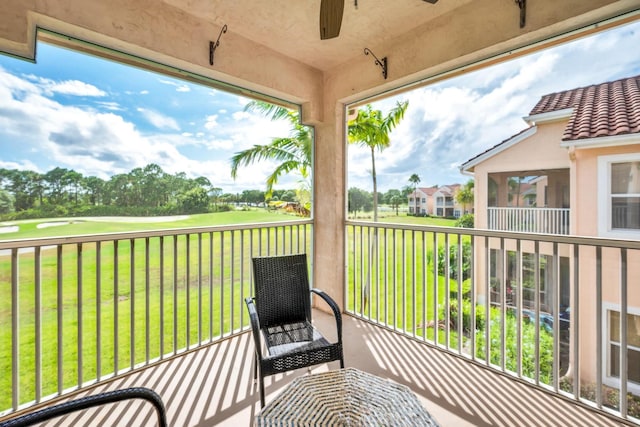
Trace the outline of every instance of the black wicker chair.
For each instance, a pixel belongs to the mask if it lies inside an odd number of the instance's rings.
[[[167,421],[165,407],[159,395],[150,389],[142,387],[134,387],[101,393],[84,397],[54,405],[7,420],[0,423],[0,427],[21,427],[34,425],[63,415],[93,407],[117,402],[130,399],[144,399],[150,402],[154,405],[158,418],[158,423],[159,427],[167,427]]]
[[[246,299],[252,328],[255,346],[254,381],[256,381],[260,370],[260,393],[261,405],[265,406],[264,389],[264,377],[296,369],[334,361],[340,361],[340,367],[344,368],[342,340],[342,321],[339,307],[332,298],[322,291],[309,288],[306,254],[293,255],[253,258],[253,274],[255,289],[255,297]],[[318,295],[329,305],[335,317],[337,330],[337,342],[331,343],[312,325],[311,312],[311,293]],[[263,355],[263,343],[268,353]]]

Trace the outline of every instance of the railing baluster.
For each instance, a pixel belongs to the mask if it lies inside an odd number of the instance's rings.
[[[620,256],[621,260],[620,265],[621,274],[620,279],[620,358],[619,362],[620,364],[619,374],[620,378],[619,397],[620,411],[622,417],[626,419],[628,410],[627,405],[628,359],[628,334],[627,314],[628,300],[628,289],[627,276],[628,272],[627,257],[627,250],[623,247],[620,251]]]
[[[535,317],[534,321],[535,333],[535,347],[534,351],[535,357],[535,372],[534,376],[535,384],[539,386],[540,378],[540,305],[539,297],[540,293],[540,257],[539,242],[535,241],[534,278],[534,309]]]
[[[210,231],[209,236],[209,250],[210,254],[209,259],[209,341],[212,342],[213,340],[213,328],[214,306],[213,307],[214,289],[213,285],[214,279],[214,233]]]
[[[118,260],[119,250],[119,245],[118,240],[113,240],[113,257],[114,279],[113,284],[114,290],[113,294],[114,306],[114,316],[113,320],[114,324],[113,331],[114,329],[114,374],[118,375],[119,367],[119,359],[118,355],[119,351],[119,343],[118,339],[119,333],[119,323],[118,319],[119,315],[119,290],[118,286],[119,276]]]
[[[406,274],[407,267],[406,250],[406,230],[402,230],[401,237],[402,235],[402,242],[401,251],[402,261],[401,266],[402,264],[401,297],[401,303],[402,307],[401,314],[402,315],[401,328],[402,332],[406,332],[406,303],[407,299],[406,294],[407,279]]]
[[[444,281],[445,285],[444,294],[444,318],[445,322],[444,329],[445,335],[444,339],[446,348],[450,349],[450,321],[451,323],[450,314],[450,253],[449,232],[444,232],[444,250],[443,254],[444,258]]]
[[[42,400],[42,273],[41,250],[41,246],[34,247],[34,274],[35,296],[35,368],[36,374],[35,383],[35,400],[37,404]]]
[[[57,269],[57,342],[57,368],[58,394],[61,395],[64,389],[64,378],[63,374],[64,370],[63,363],[63,355],[64,351],[63,346],[64,341],[63,340],[63,310],[64,306],[63,301],[63,245],[57,245],[57,257],[56,261]],[[17,250],[15,257],[17,263]]]
[[[573,245],[574,251],[574,256],[573,260],[574,264],[573,292],[571,298],[570,325],[570,332],[573,345],[573,359],[569,361],[573,366],[573,393],[576,400],[580,399],[580,375],[581,370],[580,365],[580,338],[579,324],[578,320],[580,315],[580,259],[580,245]]]
[[[434,231],[433,233],[433,244],[432,261],[433,265],[432,267],[434,284],[433,289],[433,322],[434,340],[433,338],[434,345],[438,346],[439,338],[439,323],[438,314],[439,294],[438,290],[439,286],[438,279],[438,233]]]
[[[173,355],[177,354],[178,350],[178,246],[178,235],[174,235],[173,238]]]
[[[82,302],[83,298],[82,286],[83,282],[82,267],[82,259],[83,247],[81,243],[76,244],[76,262],[77,268],[76,272],[77,276],[76,282],[77,288],[77,305],[76,309],[77,315],[77,386],[79,389],[82,385],[83,379],[83,321],[82,310],[83,306]]]
[[[508,252],[505,248],[505,239],[500,237],[500,251],[499,249],[501,263],[500,266],[500,335],[501,339],[500,358],[500,367],[503,372],[506,370],[505,365],[506,359],[505,355],[506,351],[506,304],[507,272],[507,264]]]
[[[397,250],[396,252],[397,243],[396,231],[394,228],[393,235],[393,243],[394,241],[392,264],[392,292],[393,296],[392,307],[392,323],[391,325],[395,331],[397,328],[397,276],[396,272],[397,258]]]
[[[145,364],[149,364],[150,358],[150,240],[148,236],[145,239]]]
[[[458,355],[462,353],[462,342],[464,338],[463,329],[463,305],[462,300],[464,276],[463,267],[463,252],[462,237],[459,233],[457,237],[458,246],[457,251],[457,272],[456,276],[457,282],[457,303],[458,307],[457,314],[457,331],[458,335],[457,346]]]
[[[185,234],[185,281],[184,285],[186,294],[186,306],[185,322],[186,330],[186,349],[188,350],[191,346],[191,288],[190,284],[191,278],[191,272],[190,268],[191,264],[191,248],[190,246],[191,234]]]
[[[559,323],[560,295],[560,265],[557,242],[553,244],[552,273],[553,276],[551,286],[547,285],[547,292],[552,292],[552,301],[551,305],[553,309],[552,315],[553,319],[553,374],[552,385],[555,392],[557,392],[559,388],[560,358],[560,332]]]
[[[231,240],[230,263],[230,277],[229,281],[230,285],[230,331],[231,334],[235,330],[234,326],[235,288],[235,274],[234,276],[235,268],[235,232],[230,230]],[[284,227],[283,230],[283,249],[284,247]]]
[[[602,407],[602,380],[603,374],[602,357],[603,343],[602,318],[603,314],[602,305],[602,246],[596,246],[596,296],[595,308],[596,314],[596,384],[596,405],[600,410]]]
[[[19,306],[19,290],[18,249],[11,249],[11,302],[12,348],[12,407],[14,411],[18,409],[20,402],[19,386],[20,370],[19,362],[20,358],[19,346],[20,344],[20,328],[19,317],[20,313]],[[58,325],[61,326],[61,320],[59,319]],[[58,312],[60,312],[60,305],[58,305]],[[57,371],[60,373],[60,369]],[[58,363],[60,364],[60,359]]]
[[[165,262],[164,245],[164,236],[159,236],[159,270],[160,274],[159,279],[159,290],[160,294],[159,299],[159,344],[160,360],[164,359],[165,351],[164,341],[165,313],[165,282],[164,278],[165,274],[165,267],[164,260]]]
[[[219,264],[220,272],[220,319],[219,317],[220,326],[219,337],[224,337],[224,310],[225,304],[224,295],[224,263],[225,259],[224,254],[224,232],[220,232],[220,256],[220,266]],[[269,239],[270,234],[267,229],[267,242]],[[267,250],[269,250],[269,246],[267,244]]]
[[[485,364],[490,367],[490,357],[491,341],[490,337],[491,327],[491,282],[490,278],[491,272],[491,253],[490,244],[491,242],[490,237],[485,237],[485,308]]]
[[[202,267],[203,261],[202,238],[202,233],[198,233],[198,296],[198,344],[202,344],[202,301],[203,297],[202,290]]]
[[[522,347],[523,343],[522,336],[523,331],[522,330],[522,290],[524,289],[523,282],[523,272],[522,261],[523,255],[521,249],[521,240],[518,240],[516,244],[516,281],[517,285],[516,290],[512,290],[512,297],[514,292],[516,292],[516,299],[515,303],[516,307],[516,341],[517,356],[516,364],[517,362],[516,372],[518,377],[522,377]]]
[[[130,293],[129,297],[130,305],[130,369],[135,368],[135,348],[136,350],[135,341],[135,239],[129,239],[130,246]]]

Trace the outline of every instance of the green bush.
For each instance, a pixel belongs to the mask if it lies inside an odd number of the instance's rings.
[[[456,227],[467,228],[474,228],[474,215],[472,214],[465,214],[458,218],[455,224]]]
[[[535,378],[536,368],[536,361],[535,341],[536,328],[534,323],[522,321],[522,346],[521,351],[523,376],[530,378]],[[541,383],[551,384],[553,377],[553,335],[540,327],[539,332],[540,345],[538,369]],[[505,364],[506,369],[517,372],[517,319],[514,312],[510,309],[505,316],[506,325],[505,336],[506,343]],[[490,340],[490,364],[501,365],[501,336],[502,330],[501,321],[501,312],[499,308],[491,307],[490,312],[491,321]],[[485,309],[484,305],[476,305],[475,313],[476,323],[476,358],[485,359],[486,340],[485,336],[486,320]],[[462,311],[463,333],[467,340],[471,335],[471,301],[464,299],[462,303]],[[456,332],[458,328],[458,300],[451,300],[449,306],[450,331]],[[444,307],[441,307],[438,315],[440,319],[445,319]]]
[[[463,332],[465,336],[469,337],[471,330],[471,302],[466,299],[462,301],[462,312]],[[449,306],[449,314],[450,326],[452,330],[457,330],[458,326],[458,300],[451,300]],[[476,331],[485,329],[485,314],[483,306],[476,305],[475,317],[476,319]],[[441,307],[439,311],[439,319],[445,319],[445,314],[444,307]]]
[[[465,280],[469,278],[471,273],[471,260],[472,256],[471,251],[471,244],[468,242],[463,242],[462,247],[462,280]],[[449,245],[449,273],[450,278],[458,279],[458,244]],[[445,265],[446,259],[444,247],[438,247],[438,273],[441,277],[445,275]]]

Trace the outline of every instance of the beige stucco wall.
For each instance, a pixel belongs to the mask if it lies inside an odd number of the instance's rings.
[[[475,184],[474,189],[475,224],[477,228],[487,228],[487,219],[488,186],[489,174],[503,173],[504,183],[498,185],[502,188],[506,188],[506,179],[511,173],[515,172],[554,169],[567,169],[571,166],[567,149],[560,146],[561,140],[567,121],[559,121],[552,123],[538,125],[533,135],[504,150],[476,165],[474,169]],[[504,200],[498,205],[506,207],[506,191],[498,191]]]
[[[572,197],[572,221],[575,225],[574,234],[598,237],[598,157],[603,156],[632,153],[640,153],[640,144],[613,147],[585,149],[576,149],[573,155],[575,159],[575,168],[571,191]],[[581,375],[586,381],[595,381],[597,359],[595,351],[597,326],[595,313],[597,308],[597,274],[595,248],[581,249],[579,264],[580,308],[579,324],[580,329]],[[620,251],[616,249],[603,249],[601,262],[602,268],[602,300],[605,306],[612,306],[619,309],[621,301],[620,287],[621,281],[621,260]],[[627,273],[628,287],[627,294],[629,310],[640,310],[640,289],[637,278],[640,277],[640,251],[627,251]],[[606,313],[603,307],[603,323],[607,320]],[[603,331],[603,339],[606,339],[606,322]]]

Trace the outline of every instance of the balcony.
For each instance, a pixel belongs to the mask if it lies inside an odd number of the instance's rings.
[[[561,235],[568,235],[570,230],[569,225],[569,221],[570,209],[560,208],[523,208],[501,207],[488,207],[488,228],[492,230],[525,232],[530,233],[556,234]]]
[[[636,297],[628,286],[628,277],[635,277],[640,243],[450,228],[348,222],[346,229],[348,258],[343,296],[345,364],[408,385],[442,425],[528,426],[533,419],[549,425],[619,425],[620,421],[639,424],[632,414],[634,399],[610,400],[612,394],[626,395],[633,391],[633,352],[618,351],[613,362],[607,354],[616,348],[632,348],[626,332],[635,326],[627,317]],[[189,229],[8,242],[0,242],[0,283],[7,298],[1,305],[0,333],[11,345],[3,348],[0,357],[6,379],[5,416],[73,396],[132,386],[147,386],[157,391],[166,403],[171,426],[248,425],[259,409],[259,396],[252,384],[252,343],[242,297],[250,295],[250,256],[311,251],[312,221],[285,223]],[[94,414],[110,424],[118,420],[137,425],[154,425],[152,409],[124,403],[115,410],[109,407]],[[266,379],[267,402],[306,370]],[[507,307],[508,282],[516,288],[531,287],[539,297],[533,307],[523,307],[522,297],[515,297]],[[563,345],[560,304],[568,298],[571,309],[567,345]],[[511,261],[521,267],[532,261],[533,276],[510,271]],[[612,319],[616,320],[617,343],[607,338]],[[330,322],[329,316],[317,310],[314,317],[321,326]],[[565,257],[571,268],[568,278],[562,273]],[[493,291],[502,297],[497,302],[485,297]],[[613,268],[620,281],[608,279]],[[613,304],[620,316],[609,316]],[[459,292],[458,275],[465,279]],[[321,365],[316,371],[337,368]],[[613,296],[603,287],[616,289]]]

